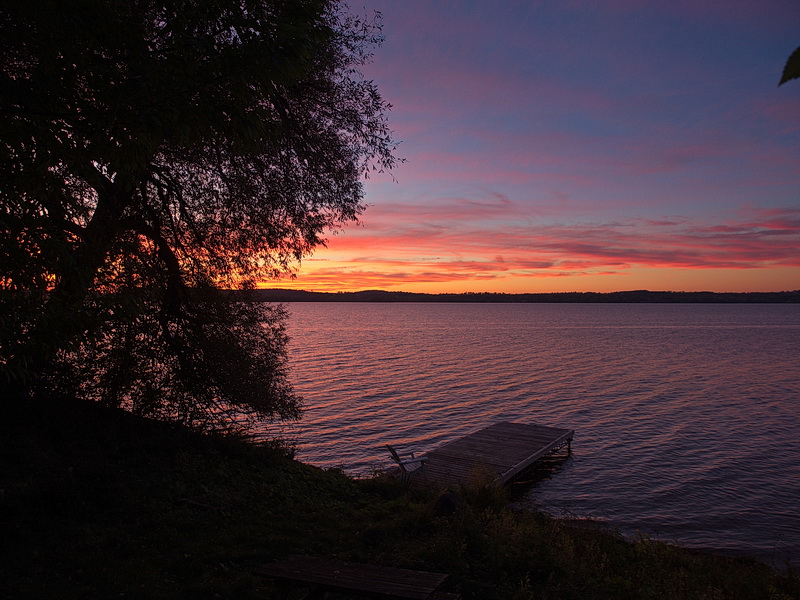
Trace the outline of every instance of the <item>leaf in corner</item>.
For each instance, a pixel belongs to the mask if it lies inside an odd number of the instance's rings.
[[[791,55],[788,59],[784,68],[781,79],[778,85],[780,85],[792,79],[800,78],[800,47],[798,47]]]

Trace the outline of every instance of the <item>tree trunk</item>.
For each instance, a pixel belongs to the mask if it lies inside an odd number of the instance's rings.
[[[42,311],[35,318],[29,332],[12,359],[19,362],[17,372],[26,374],[17,381],[9,382],[8,394],[11,402],[28,399],[33,395],[43,376],[51,370],[59,350],[71,348],[85,333],[88,326],[84,312],[84,306],[87,296],[117,237],[125,207],[130,205],[131,193],[119,184],[119,178],[114,182],[107,180],[90,167],[96,175],[90,183],[98,193],[97,205],[89,223],[83,231],[79,244],[67,261],[63,262],[56,276],[55,286],[48,295]]]

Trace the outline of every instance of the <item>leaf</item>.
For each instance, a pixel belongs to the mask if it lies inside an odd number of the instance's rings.
[[[800,47],[798,47],[790,56],[787,61],[783,71],[779,86],[792,79],[800,78]]]

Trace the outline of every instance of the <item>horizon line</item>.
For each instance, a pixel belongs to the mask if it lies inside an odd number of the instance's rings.
[[[751,291],[671,290],[632,289],[609,291],[542,291],[520,292],[487,291],[441,292],[431,292],[396,290],[391,290],[376,288],[368,288],[360,290],[341,290],[331,291],[277,287],[255,287],[252,291],[271,291],[335,295],[340,294],[377,293],[436,296],[457,296],[480,295],[508,296],[541,295],[593,294],[604,295],[641,293],[660,294],[705,294],[722,295],[793,294],[800,294],[800,289],[792,289],[761,291]]]

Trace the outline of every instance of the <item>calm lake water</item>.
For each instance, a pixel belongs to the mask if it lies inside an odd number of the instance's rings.
[[[324,467],[338,467],[354,474],[366,474],[391,464],[383,447],[388,441],[421,452],[499,420],[521,421],[576,429],[572,455],[551,477],[530,487],[522,501],[554,513],[607,520],[626,534],[642,533],[687,546],[749,555],[780,564],[800,562],[800,305],[554,304],[432,304],[291,303],[289,327],[293,383],[306,401],[304,420],[286,431],[299,442],[299,460]]]

